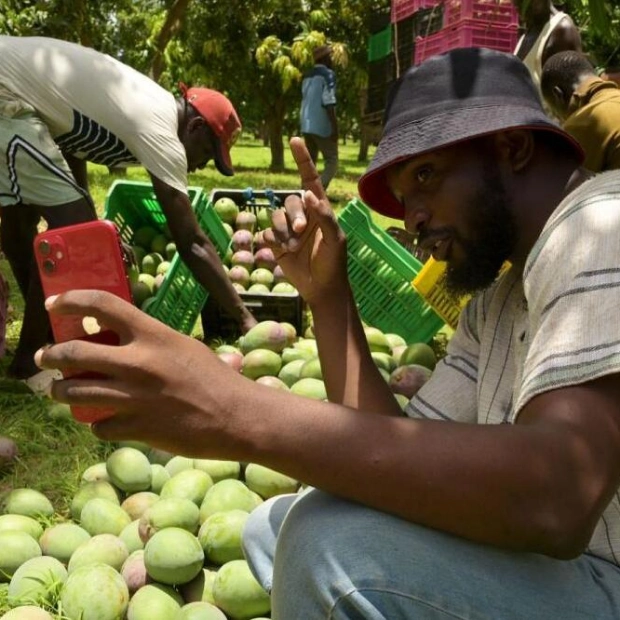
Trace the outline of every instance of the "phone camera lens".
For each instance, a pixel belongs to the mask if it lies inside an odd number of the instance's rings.
[[[42,255],[49,255],[51,251],[51,247],[49,242],[45,240],[44,240],[39,243],[39,250]]]
[[[55,262],[51,259],[46,259],[43,263],[42,265],[45,272],[49,274],[54,272],[56,267],[56,266]]]

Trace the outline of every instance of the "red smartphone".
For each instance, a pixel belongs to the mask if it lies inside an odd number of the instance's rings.
[[[107,220],[96,220],[89,222],[53,229],[36,235],[34,242],[34,252],[45,297],[76,289],[95,289],[110,292],[131,303],[132,297],[123,254],[120,235],[114,223]],[[113,345],[119,345],[118,335],[113,331],[104,329],[95,333],[88,329],[89,318],[76,315],[49,315],[55,343],[78,339]],[[72,407],[72,415],[80,422],[91,423],[112,415],[115,411],[102,408]],[[101,378],[99,373],[74,373],[64,372],[64,377]]]

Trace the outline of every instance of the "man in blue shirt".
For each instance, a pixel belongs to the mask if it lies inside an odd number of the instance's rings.
[[[338,129],[336,115],[336,78],[332,66],[332,47],[325,45],[315,49],[313,53],[315,64],[305,75],[302,83],[301,126],[301,131],[312,160],[316,164],[320,151],[324,160],[324,169],[321,175],[322,184],[325,190],[337,172],[338,162]]]

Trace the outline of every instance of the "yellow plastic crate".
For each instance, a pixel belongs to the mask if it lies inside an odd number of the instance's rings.
[[[466,295],[457,300],[447,295],[444,285],[447,263],[438,261],[430,257],[412,282],[414,288],[429,304],[442,319],[452,328],[456,329],[461,312],[472,296]],[[497,277],[510,268],[511,264],[506,260]]]
[[[424,265],[412,282],[414,288],[433,308],[449,326],[455,329],[458,323],[459,315],[471,296],[466,296],[457,301],[447,295],[443,284],[447,266],[445,262],[440,262],[431,257],[424,264]]]

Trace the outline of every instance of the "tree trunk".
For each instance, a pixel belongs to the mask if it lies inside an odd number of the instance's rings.
[[[368,162],[368,151],[370,140],[370,135],[369,128],[368,124],[362,121],[361,125],[360,138],[360,143],[357,160],[359,162]]]
[[[283,143],[284,125],[286,110],[286,103],[283,97],[280,97],[272,107],[272,113],[267,121],[269,140],[272,158],[270,168],[270,172],[283,172],[285,168],[284,163],[284,148]]]
[[[262,122],[260,127],[260,131],[262,139],[263,144],[264,148],[269,146],[269,130],[266,123]]]
[[[92,43],[91,28],[92,26],[88,19],[88,13],[83,0],[76,0],[73,4],[71,10],[75,16],[77,30],[80,44],[86,47],[93,47]]]
[[[367,103],[368,90],[365,88],[360,90],[359,106],[360,112],[360,143],[357,160],[359,162],[368,162],[368,150],[370,142],[370,136],[369,125],[365,119],[365,111]]]
[[[165,68],[164,53],[168,44],[178,29],[182,22],[187,8],[191,0],[174,0],[174,1],[167,13],[165,21],[156,39],[154,56],[151,65],[150,76],[154,81],[158,82]]]
[[[284,172],[284,158],[283,135],[283,124],[281,119],[272,118],[268,123],[270,149],[271,151],[271,159],[270,172]]]

